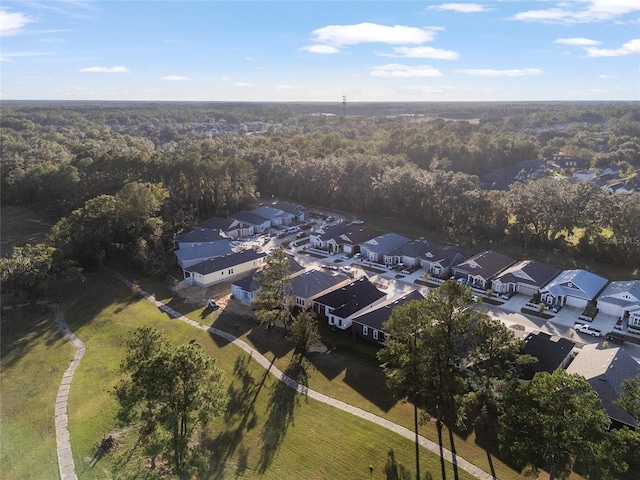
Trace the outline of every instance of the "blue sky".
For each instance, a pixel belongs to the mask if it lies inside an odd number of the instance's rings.
[[[5,0],[0,7],[0,99],[103,100],[284,101],[340,101],[345,94],[349,101],[492,101],[555,100],[640,100],[640,0],[504,1],[270,1],[161,1]]]

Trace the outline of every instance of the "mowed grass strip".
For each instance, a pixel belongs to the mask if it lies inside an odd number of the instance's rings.
[[[125,353],[124,342],[130,332],[144,324],[151,324],[163,331],[177,344],[195,341],[203,347],[226,373],[231,403],[225,416],[214,421],[200,442],[207,453],[209,472],[205,478],[267,478],[280,479],[369,478],[369,464],[381,477],[392,450],[397,470],[414,471],[413,442],[369,422],[307,398],[275,380],[238,348],[210,334],[169,318],[150,303],[139,298],[110,276],[101,273],[89,276],[88,281],[74,290],[74,299],[65,304],[67,319],[72,329],[85,342],[87,353],[76,372],[71,390],[69,407],[71,436],[76,468],[80,478],[112,478],[126,470],[122,459],[129,459],[131,465],[137,465],[144,455],[140,448],[134,448],[137,433],[132,430],[120,430],[115,419],[117,404],[110,393],[118,378],[117,368]],[[125,441],[119,450],[101,458],[96,456],[96,447],[105,436],[114,431],[121,431]],[[299,364],[292,360],[282,369],[304,382],[317,375],[306,360]],[[439,457],[422,449],[423,476],[427,471],[439,478]],[[460,478],[473,478],[462,472]]]
[[[54,413],[56,396],[63,375],[73,358],[75,350],[55,326],[52,313],[44,307],[33,308],[25,307],[2,311],[1,327],[2,331],[1,342],[0,379],[2,393],[0,397],[0,415],[2,427],[0,431],[0,471],[3,479],[38,479],[49,480],[58,477]]]

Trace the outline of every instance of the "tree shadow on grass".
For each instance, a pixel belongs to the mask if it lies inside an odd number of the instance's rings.
[[[300,398],[298,391],[293,386],[298,385],[304,387],[308,387],[308,374],[303,355],[295,354],[284,373],[286,377],[283,381],[278,381],[272,386],[267,408],[267,417],[262,432],[262,447],[257,469],[260,474],[265,473],[271,464],[285,437],[289,425],[293,424],[295,408],[299,404]]]
[[[209,473],[215,478],[220,478],[224,476],[224,470],[228,460],[232,457],[236,450],[240,449],[240,455],[237,465],[238,472],[246,470],[249,450],[240,446],[245,433],[255,428],[258,422],[258,418],[255,408],[255,403],[270,372],[275,357],[258,382],[252,375],[251,362],[249,355],[240,355],[235,362],[233,374],[234,379],[228,389],[228,404],[224,417],[224,424],[229,427],[215,438],[205,438],[202,442],[203,450],[210,452],[209,459]]]
[[[413,474],[402,465],[397,463],[393,449],[390,449],[387,455],[387,460],[384,471],[386,480],[413,480]]]

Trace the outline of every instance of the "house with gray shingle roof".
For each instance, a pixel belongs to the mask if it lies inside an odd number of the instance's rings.
[[[391,232],[376,237],[366,241],[360,245],[360,252],[362,253],[363,257],[372,262],[379,263],[383,262],[385,253],[409,242],[409,239],[401,235]]]
[[[415,267],[420,265],[420,257],[432,251],[436,248],[439,248],[439,245],[424,239],[419,239],[404,243],[384,253],[384,263],[388,265],[393,265],[402,264],[408,267]]]
[[[267,205],[263,205],[253,209],[251,212],[262,217],[269,219],[272,227],[276,227],[282,225],[292,225],[296,217],[292,214],[284,211]]]
[[[551,373],[558,369],[565,368],[571,360],[575,343],[563,337],[553,336],[543,332],[530,332],[524,339],[525,345],[520,353],[530,355],[538,361],[536,363],[523,365],[523,379],[527,380],[531,380],[536,373],[541,372]]]
[[[228,239],[223,239],[216,241],[203,243],[181,244],[180,248],[174,251],[179,266],[183,269],[201,262],[205,260],[233,253],[233,250]]]
[[[337,253],[338,252],[344,252],[348,254],[354,254],[360,251],[362,244],[378,236],[380,233],[367,228],[352,228],[355,226],[349,225],[350,229],[345,233],[331,239],[327,242],[330,251]]]
[[[503,293],[516,292],[531,296],[539,292],[541,288],[558,275],[559,270],[541,262],[533,260],[523,260],[507,268],[497,275],[492,281],[492,290],[498,293]]]
[[[313,302],[313,309],[321,315],[326,317],[329,325],[345,330],[352,326],[352,318],[363,312],[376,306],[384,301],[386,294],[377,289],[366,277],[362,277],[357,280],[342,286],[316,298]]]
[[[638,419],[634,419],[630,414],[615,404],[622,391],[622,381],[635,377],[640,371],[640,365],[632,357],[619,347],[605,348],[600,344],[589,344],[582,347],[579,353],[567,368],[567,373],[578,374],[586,378],[589,383],[600,398],[608,415],[612,421],[613,427],[626,426],[635,429],[638,425]]]
[[[631,310],[635,310],[640,308],[640,280],[633,280],[629,281],[617,281],[611,282],[597,298],[597,307],[603,313],[621,317],[628,315]]]
[[[269,205],[273,207],[294,215],[294,222],[302,222],[306,221],[309,215],[308,210],[302,206],[298,204],[293,203],[284,201],[275,201]]]
[[[183,245],[202,243],[209,243],[222,240],[226,240],[228,238],[218,229],[201,228],[197,227],[190,231],[179,234],[174,238],[174,244],[180,249]]]
[[[291,277],[289,288],[289,293],[295,306],[306,309],[311,307],[314,299],[325,294],[332,290],[348,283],[352,282],[351,278],[343,274],[326,272],[313,269],[300,271]]]
[[[255,213],[247,211],[240,211],[229,215],[229,218],[236,220],[239,222],[245,223],[252,226],[254,229],[255,233],[261,233],[267,229],[271,226],[271,222],[269,219]]]
[[[549,305],[556,305],[563,306],[567,305],[582,308],[586,308],[587,304],[595,299],[608,282],[608,280],[585,270],[579,269],[565,270],[540,290],[541,300]]]
[[[247,237],[254,235],[254,227],[250,225],[231,218],[212,217],[198,224],[196,228],[201,228],[218,229],[230,238]]]
[[[396,307],[413,300],[425,299],[418,291],[413,290],[410,292],[397,295],[387,300],[377,306],[372,310],[362,313],[352,318],[352,332],[353,336],[375,344],[379,346],[383,344],[385,336],[384,327],[384,323],[390,318],[391,314]]]
[[[426,269],[428,273],[442,279],[448,279],[452,274],[452,268],[461,263],[472,255],[470,252],[458,246],[449,245],[443,247],[437,246],[421,256],[420,261],[421,266]]]
[[[309,241],[314,248],[333,251],[329,249],[336,246],[335,242],[330,244],[333,239],[354,229],[352,226],[342,222],[341,224],[324,226],[316,229],[315,231],[310,234]]]
[[[267,253],[257,252],[251,249],[247,249],[236,253],[232,253],[222,256],[210,259],[204,261],[183,269],[185,279],[189,284],[205,287],[224,281],[229,281],[234,278],[245,275],[249,272],[256,270],[262,266]]]
[[[494,251],[490,250],[476,254],[452,268],[455,277],[465,279],[468,284],[476,288],[486,289],[490,287],[492,279],[508,267],[516,263],[515,259]]]

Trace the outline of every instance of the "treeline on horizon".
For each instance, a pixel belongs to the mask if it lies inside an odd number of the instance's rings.
[[[118,256],[149,272],[163,273],[163,258],[175,234],[210,216],[224,216],[250,206],[259,195],[272,195],[293,201],[367,215],[394,216],[459,239],[504,242],[546,249],[555,248],[573,255],[618,265],[640,264],[640,197],[636,195],[609,195],[590,181],[571,183],[549,178],[513,184],[508,191],[480,190],[479,175],[526,160],[542,159],[559,152],[586,159],[592,167],[620,166],[624,175],[632,177],[640,166],[640,110],[637,103],[519,103],[355,104],[333,105],[335,116],[316,116],[316,105],[307,104],[125,103],[2,102],[0,143],[2,203],[28,206],[60,220],[50,233],[50,242],[87,268]],[[239,124],[243,122],[265,122],[262,132],[251,134],[239,132],[210,135],[196,128],[196,124]],[[370,113],[355,113],[357,107],[368,108]]]

